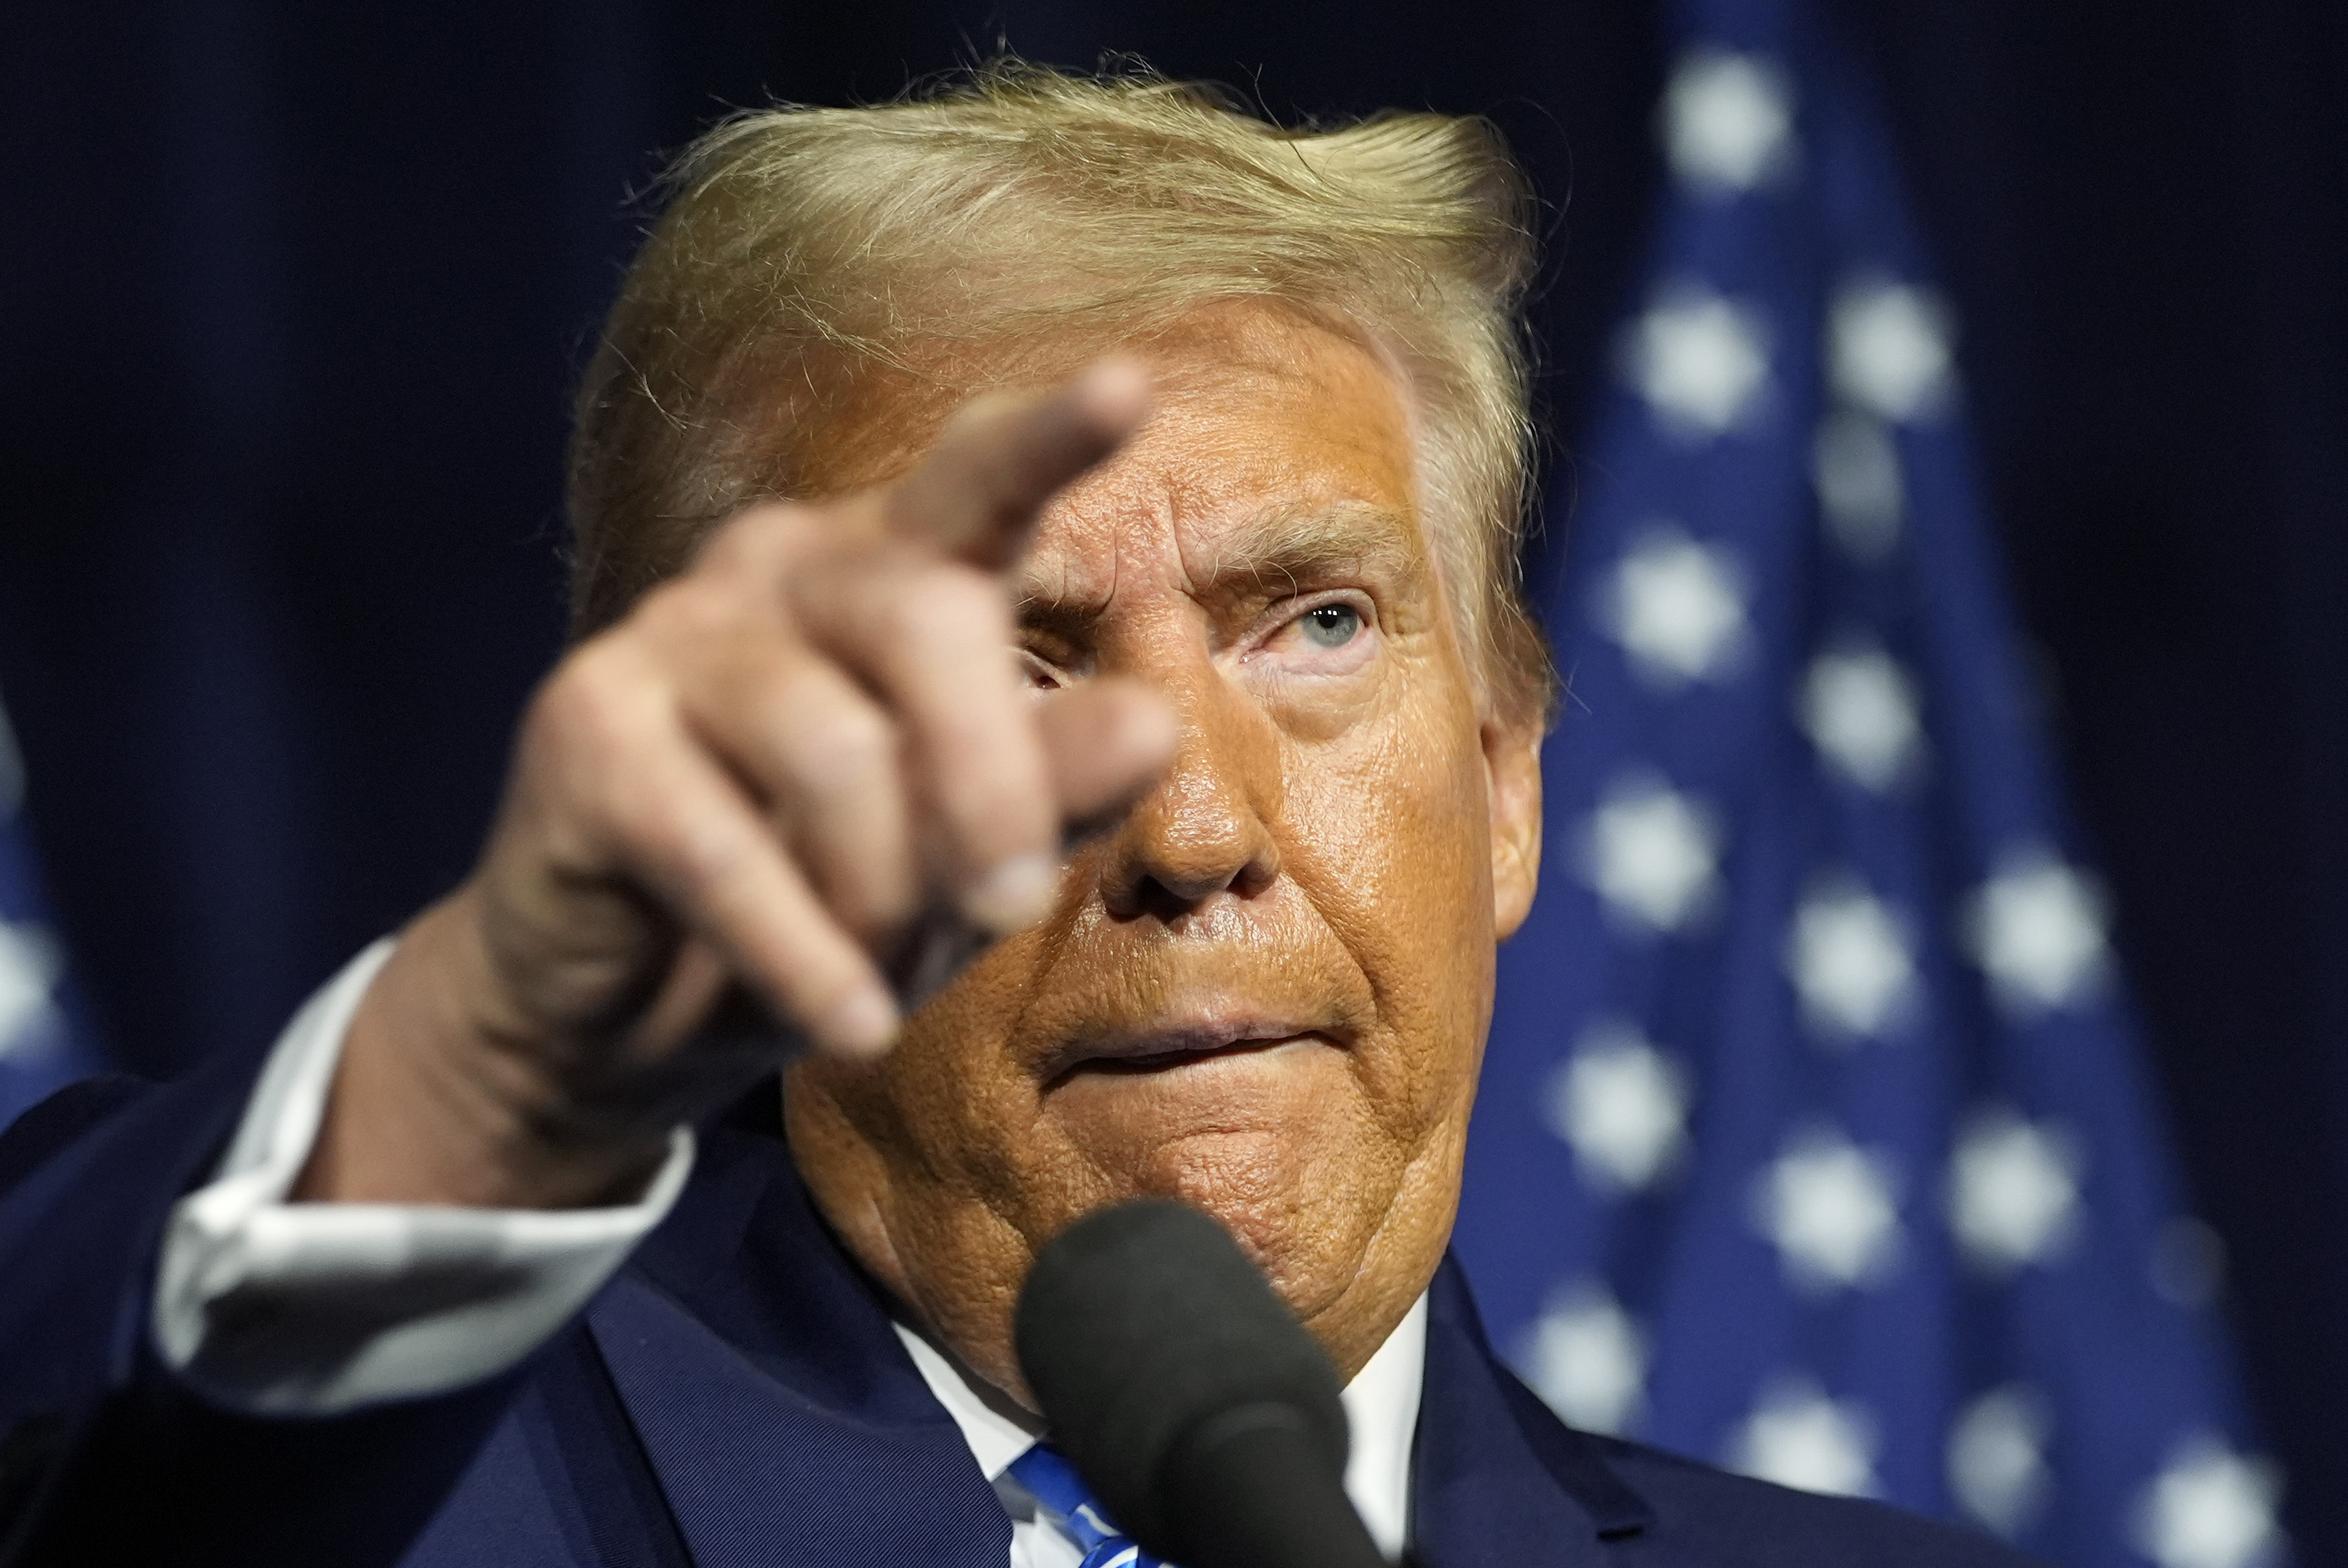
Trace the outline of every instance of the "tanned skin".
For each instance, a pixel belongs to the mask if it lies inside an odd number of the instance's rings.
[[[1206,312],[1043,395],[990,396],[951,418],[935,389],[850,413],[830,464],[840,500],[753,510],[725,524],[688,570],[559,666],[525,717],[505,807],[472,877],[413,924],[360,1007],[303,1198],[562,1207],[625,1198],[658,1159],[668,1128],[772,1066],[774,1046],[703,1026],[737,987],[815,1042],[786,1074],[792,1155],[834,1229],[915,1320],[1010,1398],[1025,1399],[1009,1339],[1011,1305],[1035,1251],[1078,1214],[1143,1193],[1184,1198],[1226,1223],[1350,1378],[1432,1277],[1448,1236],[1492,990],[1494,950],[1529,908],[1539,855],[1538,726],[1490,714],[1425,532],[1406,387],[1363,344],[1264,305]],[[885,982],[917,923],[945,913],[1004,934],[941,993],[901,1022]],[[1060,836],[1079,822],[1097,829],[1061,861]]]

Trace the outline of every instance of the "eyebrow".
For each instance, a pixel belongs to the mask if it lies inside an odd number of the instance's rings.
[[[1285,577],[1292,593],[1302,579],[1343,570],[1389,574],[1407,572],[1418,560],[1409,520],[1385,508],[1361,502],[1340,502],[1309,507],[1283,507],[1262,513],[1239,525],[1218,541],[1213,566],[1202,589],[1240,579],[1256,584]]]
[[[1404,513],[1366,502],[1341,501],[1273,507],[1236,525],[1216,541],[1210,565],[1192,584],[1201,597],[1230,593],[1237,586],[1261,593],[1271,584],[1282,584],[1280,593],[1296,593],[1310,581],[1344,573],[1401,579],[1421,567],[1425,559],[1411,521]],[[1039,590],[1031,583],[1023,584],[1014,606],[1022,621],[1048,623],[1091,618],[1102,606],[1072,604]]]

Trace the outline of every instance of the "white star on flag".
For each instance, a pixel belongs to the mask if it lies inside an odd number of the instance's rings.
[[[57,944],[44,925],[31,922],[0,924],[0,1059],[31,1049],[51,1037],[53,1031],[42,1026],[56,1017],[51,991],[62,966]]]
[[[1711,438],[1743,426],[1757,412],[1769,368],[1764,328],[1751,311],[1716,294],[1694,287],[1670,293],[1641,315],[1625,343],[1624,367],[1630,379],[1668,431],[1691,439]]]
[[[1964,1511],[1978,1523],[2010,1541],[2030,1526],[2043,1511],[2052,1490],[2052,1476],[2044,1456],[2051,1426],[2043,1399],[2024,1385],[2015,1384],[1992,1390],[1969,1404],[1953,1427],[1948,1447],[1947,1468],[1951,1490]]]
[[[1572,1149],[1583,1174],[1603,1187],[1622,1191],[1643,1190],[1675,1165],[1685,1150],[1689,1090],[1686,1072],[1632,1027],[1602,1024],[1586,1032],[1571,1058],[1560,1065],[1549,1085],[1549,1126]]]
[[[1533,1387],[1563,1421],[1582,1430],[1615,1436],[1628,1430],[1641,1411],[1649,1354],[1645,1336],[1602,1285],[1590,1282],[1558,1298],[1532,1326],[1529,1357]]]
[[[1663,129],[1667,155],[1676,177],[1693,185],[1723,191],[1749,191],[1787,169],[1794,148],[1789,88],[1783,69],[1764,57],[1704,50],[1685,57],[1673,72],[1663,99]]]
[[[2161,1568],[2250,1568],[2276,1560],[2281,1542],[2274,1513],[2280,1492],[2280,1476],[2271,1463],[2237,1455],[2219,1440],[2206,1437],[2185,1444],[2139,1500],[2135,1523],[2137,1545]]]
[[[1803,1289],[1818,1292],[1879,1283],[1890,1274],[1903,1243],[1895,1200],[1896,1180],[1890,1162],[1881,1154],[1860,1148],[1831,1130],[1815,1130],[1797,1136],[1757,1180],[1753,1195],[1753,1215],[1763,1235],[1777,1247],[1788,1280]]]
[[[1908,942],[1885,905],[1864,890],[1844,880],[1828,879],[1813,886],[1800,903],[1788,931],[1784,960],[1807,1022],[1823,1041],[1838,1045],[1887,1035],[1914,1006],[1917,980]]]
[[[1951,1226],[1972,1263],[1992,1272],[2006,1272],[2057,1255],[2071,1241],[2078,1216],[2080,1161],[2070,1139],[2057,1130],[2034,1124],[2002,1108],[1978,1116],[1963,1133],[1952,1161],[1949,1196]]]
[[[1633,670],[1650,685],[1669,691],[1695,680],[1725,676],[1739,661],[1746,635],[1746,597],[1738,568],[1725,551],[1693,542],[1675,530],[1658,527],[1621,560],[1612,576],[1601,608],[1603,623],[1630,656]]]
[[[2104,977],[2107,958],[2104,902],[2098,891],[2077,872],[2040,850],[2013,853],[1967,903],[1959,919],[1968,946],[1990,979],[1994,995],[2008,1012],[2025,1018],[2071,1006],[2092,995]]]
[[[1873,1418],[1857,1401],[1834,1401],[1807,1379],[1784,1379],[1766,1392],[1734,1439],[1728,1457],[1730,1468],[1755,1478],[1808,1491],[1833,1495],[1869,1496],[1879,1490],[1872,1470],[1878,1434]]]
[[[1821,753],[1838,773],[1869,789],[1881,793],[1906,776],[1920,752],[1921,738],[1915,686],[1897,662],[1879,650],[1854,649],[1821,654],[1812,663],[1804,680],[1798,707],[1801,723]]]
[[[1892,422],[1923,421],[1945,410],[1954,388],[1949,312],[1931,293],[1913,286],[1878,279],[1850,282],[1838,290],[1832,304],[1828,332],[1830,372],[1836,392],[1856,407]]]
[[[1812,478],[1829,533],[1845,552],[1863,563],[1880,561],[1899,540],[1905,511],[1905,482],[1900,457],[1889,429],[1877,418],[1846,409],[1832,413],[1819,423],[1812,449]]]
[[[1707,908],[1716,895],[1721,834],[1715,815],[1700,802],[1650,776],[1633,774],[1617,781],[1590,818],[1581,848],[1583,875],[1613,913],[1636,926],[1657,932],[1676,931]]]

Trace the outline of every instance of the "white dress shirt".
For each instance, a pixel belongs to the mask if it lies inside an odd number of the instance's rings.
[[[151,1323],[162,1356],[210,1396],[234,1408],[280,1414],[326,1414],[381,1401],[445,1392],[493,1376],[519,1363],[584,1305],[671,1208],[691,1171],[693,1133],[678,1129],[668,1157],[636,1203],[613,1208],[554,1211],[285,1202],[314,1146],[346,1031],[362,996],[393,949],[388,938],[361,953],[298,1013],[276,1043],[213,1181],[176,1204],[166,1226]]]
[[[314,1146],[348,1025],[394,944],[386,937],[360,954],[308,1002],[277,1041],[212,1181],[177,1203],[166,1226],[151,1319],[165,1359],[212,1398],[236,1408],[279,1414],[324,1414],[458,1388],[514,1367],[579,1312],[672,1208],[691,1171],[695,1143],[689,1128],[675,1130],[668,1157],[635,1202],[611,1208],[547,1211],[285,1202]],[[1343,1394],[1352,1437],[1345,1487],[1375,1542],[1393,1558],[1407,1541],[1410,1463],[1425,1363],[1426,1303],[1424,1295]],[[1041,1519],[1006,1468],[1037,1439],[1035,1422],[921,1336],[900,1323],[897,1332],[1014,1519],[1010,1568],[1075,1568],[1082,1557],[1073,1542]]]
[[[1423,1294],[1395,1330],[1342,1393],[1351,1435],[1344,1488],[1376,1545],[1391,1559],[1397,1558],[1407,1540],[1410,1462],[1424,1372],[1427,1304]],[[1007,1470],[1042,1436],[1041,1424],[912,1328],[893,1325],[930,1388],[954,1418],[969,1449],[1014,1519],[1010,1568],[1078,1568],[1083,1553],[1074,1540],[1040,1517],[1033,1501]]]

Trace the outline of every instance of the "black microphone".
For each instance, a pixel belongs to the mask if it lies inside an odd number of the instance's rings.
[[[1097,1212],[1072,1225],[1042,1251],[1020,1295],[1014,1333],[1020,1365],[1060,1448],[1093,1490],[1119,1530],[1149,1553],[1184,1568],[1388,1568],[1343,1490],[1349,1434],[1335,1372],[1328,1359],[1224,1230],[1205,1213],[1175,1202],[1142,1201]]]

